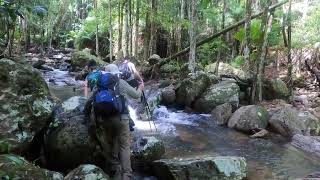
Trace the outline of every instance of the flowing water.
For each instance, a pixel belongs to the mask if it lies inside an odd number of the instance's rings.
[[[202,114],[190,114],[173,109],[168,109],[163,106],[155,109],[153,113],[154,122],[144,121],[139,121],[134,112],[134,109],[130,108],[131,115],[134,120],[136,125],[135,129],[135,134],[151,134],[156,136],[164,141],[166,148],[165,158],[172,158],[195,157],[206,155],[220,155],[241,156],[246,158],[248,163],[248,179],[256,180],[271,179],[289,179],[302,178],[311,173],[320,170],[320,160],[291,146],[289,141],[280,137],[275,135],[267,139],[253,139],[244,134],[228,128],[217,125],[210,115]],[[63,85],[49,84],[51,92],[57,97],[63,100],[75,95],[82,94],[81,90],[73,92],[73,87]],[[149,94],[150,99],[155,97],[158,90],[155,90],[153,94]],[[65,78],[73,78],[70,76],[65,74]]]

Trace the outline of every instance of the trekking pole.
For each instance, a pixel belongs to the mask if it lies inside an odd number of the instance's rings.
[[[151,116],[151,111],[149,105],[147,101],[147,99],[145,95],[144,91],[142,91],[143,96],[147,110],[147,114],[149,114],[149,122],[150,124],[150,119],[153,123],[156,131],[157,131],[157,129],[154,121]],[[151,125],[150,126],[151,128]]]

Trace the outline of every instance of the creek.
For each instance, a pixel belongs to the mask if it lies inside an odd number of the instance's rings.
[[[290,145],[290,141],[278,135],[273,135],[269,138],[265,139],[252,139],[247,135],[229,128],[217,125],[210,115],[206,114],[191,114],[177,109],[160,106],[155,109],[152,115],[154,122],[144,121],[139,120],[134,114],[134,109],[130,108],[135,124],[135,134],[146,134],[156,136],[164,141],[166,148],[165,158],[176,158],[195,157],[207,155],[241,156],[246,158],[248,165],[248,179],[258,180],[269,179],[291,179],[302,178],[320,169],[319,159],[311,155],[301,151]],[[63,101],[70,97],[83,94],[81,87],[82,82],[72,80],[74,79],[69,73],[57,70],[44,74],[52,94]],[[149,90],[148,97],[153,98],[159,90]],[[64,82],[74,82],[73,86]],[[55,83],[49,82],[50,79],[55,79]]]

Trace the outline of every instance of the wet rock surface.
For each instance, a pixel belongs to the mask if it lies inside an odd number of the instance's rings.
[[[81,165],[67,174],[64,180],[110,180],[110,177],[100,168],[94,165],[88,164],[83,164],[85,165]]]
[[[3,152],[12,152],[20,154],[27,151],[37,133],[38,133],[49,124],[51,120],[54,103],[49,92],[48,86],[41,76],[39,72],[27,64],[22,64],[18,62],[15,62],[9,59],[1,59],[0,62],[0,126],[0,147],[7,147],[2,149]]]
[[[221,180],[240,180],[246,177],[246,160],[241,157],[232,157],[224,156],[226,157],[220,156],[222,157],[210,157],[183,159],[166,159],[155,161],[153,166],[153,170],[158,178],[161,180],[172,180],[195,179]]]
[[[34,165],[27,161],[23,158],[22,157],[10,154],[3,154],[5,155],[0,155],[0,178],[4,180],[9,179],[27,179],[48,180],[63,180],[63,175],[57,172],[55,172],[40,168]]]
[[[305,151],[316,155],[319,157],[320,157],[320,136],[306,136],[298,134],[297,134],[292,137],[292,141],[291,143],[292,145]]]
[[[232,105],[228,103],[227,103],[220,105],[215,108],[211,113],[213,119],[216,120],[217,124],[220,125],[225,125],[227,124],[229,120],[232,115]]]
[[[235,112],[229,120],[228,125],[229,128],[234,128],[241,131],[247,132],[251,132],[255,130],[258,130],[266,128],[268,124],[268,120],[269,116],[267,111],[264,107],[260,106],[252,105],[248,105],[250,106],[244,106],[240,108],[236,111]]]

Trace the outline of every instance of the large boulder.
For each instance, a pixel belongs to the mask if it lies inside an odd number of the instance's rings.
[[[159,55],[155,54],[151,55],[148,59],[148,61],[150,65],[154,65],[160,62],[161,61],[161,57]]]
[[[141,137],[136,140],[133,145],[132,150],[132,156],[131,158],[134,165],[134,166],[139,167],[146,167],[150,166],[153,161],[158,160],[162,158],[165,152],[165,150],[164,143],[153,136],[149,137],[144,136],[146,137]]]
[[[220,62],[218,67],[219,75],[236,76],[238,76],[241,80],[246,81],[250,81],[252,79],[252,75],[246,72],[241,70],[234,67],[229,64]],[[214,63],[207,65],[205,68],[206,72],[213,73],[214,73],[215,67],[216,67],[216,63]]]
[[[316,155],[319,157],[320,157],[320,137],[318,136],[306,136],[298,134],[297,134],[292,137],[292,141],[291,143],[292,145],[305,151]]]
[[[81,165],[75,169],[68,173],[64,180],[108,180],[110,179],[108,175],[100,168],[94,165],[88,164],[84,164],[86,165]]]
[[[265,83],[264,98],[269,100],[274,99],[286,99],[290,96],[288,87],[287,86],[281,79],[273,79],[269,81],[266,81]]]
[[[246,160],[242,157],[233,157],[223,156],[221,157],[212,157],[194,158],[174,160],[175,159],[166,159],[155,161],[153,166],[153,170],[157,177],[161,180],[174,180],[195,179],[218,180],[240,180],[246,177]]]
[[[46,132],[45,143],[45,148],[47,160],[47,164],[51,167],[57,168],[63,171],[72,169],[76,167],[81,164],[100,164],[103,160],[100,147],[96,140],[91,136],[89,135],[87,123],[85,122],[84,117],[82,111],[85,101],[80,97],[73,97],[68,100],[62,103],[61,107],[56,108],[54,121],[50,125],[50,129]]]
[[[20,154],[27,151],[34,137],[45,127],[49,124],[52,118],[52,114],[54,103],[51,98],[47,84],[38,71],[34,69],[28,64],[21,64],[8,59],[0,59],[0,147],[8,147],[3,150]],[[5,152],[1,152],[0,148],[0,153],[7,153]]]
[[[238,109],[232,116],[229,120],[228,125],[229,128],[234,128],[241,131],[248,132],[252,132],[252,131],[266,128],[268,124],[268,113],[266,109],[264,107],[260,106],[252,105],[248,105],[250,106],[244,106]]]
[[[229,122],[228,121],[232,115],[232,105],[230,103],[226,103],[221,105],[220,105],[215,108],[211,113],[212,118],[216,121],[218,125],[225,125]]]
[[[293,136],[295,134],[310,135],[320,135],[320,120],[310,113],[311,112],[305,111],[299,111],[291,107],[287,106],[286,106],[282,108],[273,113],[269,121],[271,128],[280,134],[284,136],[289,137]]]
[[[103,64],[104,62],[99,58],[95,56],[90,54],[91,53],[86,50],[81,50],[83,51],[77,51],[72,54],[71,59],[71,66],[73,71],[82,70],[86,65],[89,61],[93,60],[97,62],[99,64]]]
[[[28,162],[23,158],[22,157],[10,154],[2,154],[4,155],[0,155],[0,178],[5,180],[8,179],[26,179],[57,180],[63,180],[63,176],[59,173],[40,168]]]
[[[196,74],[184,80],[177,86],[177,90],[176,95],[177,95],[176,100],[179,105],[181,105],[191,107],[193,102],[204,92],[205,92],[208,87],[212,84],[217,82],[219,80],[212,78],[210,78],[206,73],[202,72],[197,72]]]
[[[176,99],[176,95],[175,90],[173,85],[166,87],[165,88],[161,90],[161,103],[165,105],[167,105],[174,104],[174,103]]]
[[[232,81],[222,81],[222,82],[210,86],[206,92],[196,101],[194,105],[194,109],[199,112],[203,112],[207,113],[211,112],[214,108],[220,105],[225,103],[229,103],[233,105],[235,107],[237,107],[239,103],[239,97],[240,89],[238,85]]]

